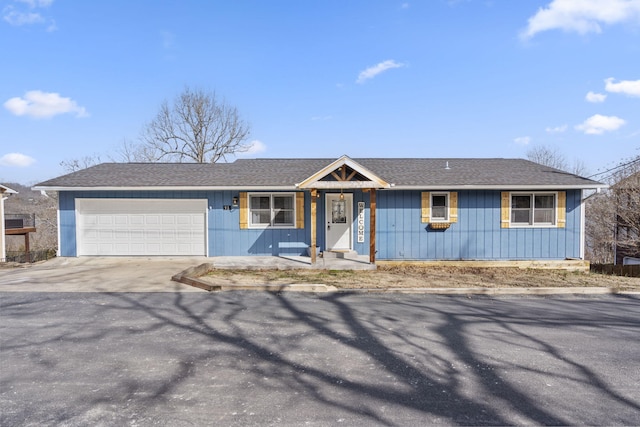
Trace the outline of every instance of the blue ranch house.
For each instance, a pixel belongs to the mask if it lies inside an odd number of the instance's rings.
[[[309,255],[314,263],[318,253],[327,251],[348,252],[368,256],[369,260],[403,261],[466,260],[493,261],[584,259],[585,219],[584,192],[606,187],[601,183],[522,159],[453,158],[449,159],[379,158],[353,159],[343,156],[337,159],[243,159],[230,163],[203,164],[183,163],[105,163],[37,184],[33,189],[59,192],[59,257],[185,255],[194,256]]]

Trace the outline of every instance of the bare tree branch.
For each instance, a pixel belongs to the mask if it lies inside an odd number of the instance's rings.
[[[546,146],[534,146],[528,150],[526,154],[528,159],[534,162],[557,169],[566,171],[569,170],[566,159],[559,149]]]
[[[588,200],[586,208],[586,239],[589,258],[592,262],[611,263],[615,261],[616,254],[619,262],[625,256],[640,256],[640,155],[633,161],[625,163],[625,167],[617,168],[609,179],[611,188]]]
[[[244,144],[250,133],[250,126],[240,118],[238,110],[224,101],[219,101],[214,92],[208,93],[201,90],[192,90],[188,87],[170,104],[166,101],[161,104],[160,109],[155,118],[146,125],[141,138],[146,149],[156,155],[158,160],[183,162],[188,161],[200,163],[213,163],[225,158],[226,155],[247,151],[250,145]]]
[[[70,159],[61,161],[60,164],[65,172],[69,173],[88,168],[88,167],[93,166],[100,163],[101,159],[99,154],[95,154],[76,159]]]

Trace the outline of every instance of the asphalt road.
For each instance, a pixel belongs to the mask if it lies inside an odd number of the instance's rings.
[[[519,424],[588,425],[640,425],[640,298],[618,296],[577,297],[441,297],[426,295],[273,294],[262,292],[227,293],[0,293],[0,426],[33,425],[129,425],[133,426],[246,425],[496,425]]]

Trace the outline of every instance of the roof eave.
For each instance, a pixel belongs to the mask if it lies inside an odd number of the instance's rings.
[[[471,190],[558,190],[581,189],[606,189],[610,186],[603,184],[577,184],[571,185],[549,184],[523,185],[525,184],[511,185],[479,185],[475,184],[467,185],[462,185],[394,185],[393,190]]]
[[[297,190],[296,185],[289,185],[267,186],[263,185],[241,186],[93,186],[80,186],[76,187],[72,186],[46,186],[38,185],[31,188],[35,191],[213,191],[234,190],[238,191],[247,190],[256,190],[256,189],[272,191],[286,191]]]

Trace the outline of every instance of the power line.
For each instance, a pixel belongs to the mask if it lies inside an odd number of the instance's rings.
[[[636,163],[640,162],[640,158],[636,158],[628,162],[619,164],[607,170],[589,176],[586,178],[591,178],[609,173],[609,172],[614,172],[620,169],[622,169],[632,165]],[[609,177],[614,174],[612,173],[611,174],[606,177]]]

